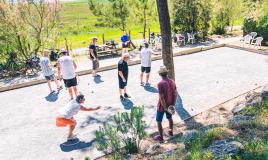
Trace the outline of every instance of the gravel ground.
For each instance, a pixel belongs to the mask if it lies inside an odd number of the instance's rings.
[[[2,139],[0,142],[0,159],[10,160],[12,159],[29,160],[33,159],[44,160],[57,160],[74,158],[75,159],[81,159],[88,155],[92,158],[102,155],[94,148],[94,132],[101,123],[110,121],[112,115],[124,111],[128,110],[134,105],[145,105],[145,119],[148,125],[148,132],[156,131],[155,117],[156,105],[158,97],[155,86],[160,79],[157,74],[157,70],[163,61],[154,61],[152,65],[152,87],[144,88],[139,85],[139,77],[140,65],[130,66],[129,89],[129,94],[133,97],[126,103],[122,104],[119,99],[118,92],[117,71],[113,70],[100,73],[101,78],[94,80],[91,75],[81,76],[80,79],[79,90],[86,95],[86,106],[102,105],[102,109],[95,112],[80,112],[76,117],[78,124],[76,130],[78,136],[82,142],[78,145],[70,147],[65,147],[61,145],[65,139],[67,128],[59,128],[55,127],[55,118],[57,110],[68,102],[69,97],[65,89],[56,95],[52,96],[48,96],[48,89],[46,84],[42,84],[25,88],[0,93],[0,136]],[[182,101],[177,105],[177,113],[174,118],[174,122],[180,122],[181,120],[206,110],[218,104],[257,87],[268,83],[268,65],[266,56],[229,48],[223,47],[190,55],[175,57],[174,59],[176,70],[176,81],[179,93]]]

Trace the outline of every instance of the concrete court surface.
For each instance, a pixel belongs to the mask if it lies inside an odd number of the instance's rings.
[[[67,128],[57,128],[55,125],[55,117],[58,109],[66,104],[69,98],[66,90],[64,89],[58,94],[48,96],[48,91],[47,84],[43,84],[15,90],[0,93],[0,135],[1,139],[0,144],[0,159],[7,160],[15,159],[24,160],[58,160],[74,158],[75,159],[82,159],[87,156],[94,158],[100,156],[102,153],[97,151],[94,145],[94,131],[104,122],[110,122],[111,116],[119,112],[128,110],[134,105],[145,105],[145,119],[148,125],[148,132],[156,131],[155,114],[158,95],[155,86],[160,79],[157,72],[163,61],[154,61],[152,64],[152,75],[151,79],[152,87],[144,88],[140,86],[139,79],[140,66],[136,65],[129,68],[130,72],[129,79],[129,94],[133,97],[126,103],[122,104],[119,99],[118,92],[117,70],[111,70],[100,73],[101,78],[93,79],[91,75],[81,76],[80,79],[79,90],[86,95],[86,101],[85,106],[89,106],[102,105],[101,109],[94,112],[85,112],[81,111],[76,117],[78,124],[75,131],[78,135],[81,141],[78,145],[68,147],[61,145],[65,140]],[[174,118],[175,122],[206,110],[229,99],[262,85],[268,84],[268,64],[266,56],[229,48],[223,47],[190,55],[175,57],[174,61],[176,69],[176,80],[177,86],[182,102],[177,108],[177,113]]]

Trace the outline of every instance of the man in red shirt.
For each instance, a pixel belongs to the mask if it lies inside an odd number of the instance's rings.
[[[172,113],[171,115],[168,111],[169,106],[175,106],[177,93],[176,92],[176,85],[174,81],[169,78],[168,77],[168,70],[164,66],[160,67],[159,74],[162,78],[162,80],[158,83],[159,99],[157,107],[157,110],[156,119],[158,127],[159,135],[155,136],[154,139],[158,141],[163,142],[163,135],[162,120],[165,113],[166,115],[166,116],[169,121],[169,130],[168,134],[171,136],[173,136],[173,126]]]

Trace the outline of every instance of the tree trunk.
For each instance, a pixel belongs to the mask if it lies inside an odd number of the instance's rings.
[[[144,16],[143,19],[144,17],[143,22],[143,39],[146,39],[146,24],[147,26],[146,21],[146,7],[144,7],[144,14],[143,12]]]
[[[162,39],[162,54],[163,62],[166,67],[169,71],[169,77],[175,80],[174,66],[173,57],[172,45],[171,30],[170,19],[167,0],[156,0],[157,4],[158,15],[159,19],[160,27]]]

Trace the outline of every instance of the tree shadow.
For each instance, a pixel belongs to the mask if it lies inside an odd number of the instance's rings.
[[[177,95],[176,99],[175,110],[178,115],[183,122],[184,122],[187,127],[188,128],[190,129],[195,128],[199,128],[203,127],[203,124],[196,121],[195,120],[195,119],[190,117],[193,117],[190,114],[185,108],[183,104],[183,101],[181,97],[178,92],[177,90]]]
[[[103,83],[104,82],[101,78],[101,76],[95,76],[94,78],[94,82],[97,84]]]
[[[126,98],[124,101],[121,101],[122,105],[123,105],[125,110],[131,110],[129,109],[133,108],[134,104],[132,101]]]
[[[92,116],[87,116],[87,119],[83,122],[82,123],[79,127],[82,128],[84,128],[92,124],[99,123],[97,124],[102,124],[108,122],[106,121],[111,121],[112,120],[112,116],[110,116],[104,119],[98,119]]]
[[[58,100],[58,96],[60,92],[59,89],[57,92],[51,93],[49,94],[45,97],[46,101],[50,102],[54,102]]]
[[[88,142],[82,141],[81,141],[78,139],[74,140],[73,140],[74,145],[73,145],[69,142],[68,141],[61,144],[60,145],[61,150],[64,152],[70,152],[74,150],[83,150],[81,151],[85,150],[85,149],[90,147],[95,143],[96,139],[94,139]]]
[[[146,91],[153,93],[158,93],[158,90],[154,87],[149,85],[145,85],[144,88]]]

